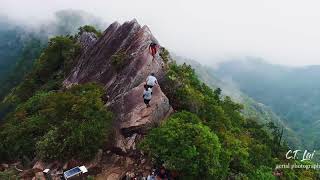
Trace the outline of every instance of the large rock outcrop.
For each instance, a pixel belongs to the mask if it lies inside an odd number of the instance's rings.
[[[115,98],[118,95],[126,92],[142,83],[150,72],[155,73],[160,79],[163,75],[163,68],[162,70],[163,60],[159,57],[153,61],[148,49],[149,45],[152,41],[157,42],[146,25],[142,27],[135,20],[127,22],[121,25],[117,22],[110,25],[99,39],[94,43],[85,51],[81,55],[78,60],[78,63],[72,71],[71,75],[64,81],[64,85],[67,86],[74,84],[90,82],[98,82],[104,85],[107,92],[111,99]]]
[[[155,73],[158,79],[162,79],[164,75],[164,63],[159,54],[153,61],[149,49],[150,42],[157,42],[147,26],[141,27],[136,20],[132,20],[121,25],[116,22],[110,25],[99,39],[92,38],[87,34],[83,34],[87,37],[80,37],[80,43],[85,41],[84,50],[77,60],[77,63],[70,74],[63,83],[65,87],[69,87],[74,84],[78,84],[90,82],[96,82],[103,85],[106,91],[107,100],[106,105],[115,114],[114,129],[114,138],[110,144],[111,157],[120,156],[104,164],[103,172],[99,176],[108,179],[117,179],[128,171],[132,171],[132,164],[136,164],[138,158],[140,162],[142,157],[136,149],[136,145],[152,126],[167,118],[171,114],[172,110],[168,99],[162,91],[160,86],[153,87],[153,97],[150,108],[146,108],[142,96],[144,88],[145,80],[150,73]],[[117,161],[124,162],[128,165],[124,168],[123,164]],[[112,169],[116,169],[118,173],[116,175]],[[131,161],[127,162],[128,158]]]

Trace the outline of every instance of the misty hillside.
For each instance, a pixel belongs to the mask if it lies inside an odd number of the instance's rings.
[[[270,107],[274,112],[280,116],[284,123],[300,136],[302,141],[302,145],[308,148],[314,148],[318,149],[320,148],[318,140],[320,124],[319,126],[320,108],[319,104],[320,96],[320,84],[316,83],[320,75],[320,66],[309,66],[296,68],[270,64],[258,59],[247,59],[249,60],[227,62],[220,64],[214,72],[220,79],[234,83],[242,91],[258,101],[263,103]]]
[[[230,96],[233,100],[239,103],[243,104],[244,108],[242,112],[244,116],[249,118],[256,119],[260,123],[265,124],[271,122],[273,122],[285,130],[284,137],[289,146],[297,147],[301,146],[301,138],[298,137],[290,127],[286,126],[282,119],[275,113],[274,113],[270,107],[263,104],[250,97],[240,90],[239,87],[229,81],[225,80],[220,80],[218,76],[217,76],[213,67],[201,65],[201,64],[194,60],[188,59],[178,56],[174,56],[175,60],[180,63],[186,63],[192,65],[201,80],[213,88],[222,88],[222,94],[226,96]]]
[[[60,178],[61,173],[76,166],[84,165],[88,168],[90,179],[109,179],[120,180],[131,174],[139,174],[146,177],[152,168],[164,167],[169,173],[170,179],[236,179],[275,179],[273,174],[275,165],[279,163],[295,162],[282,157],[289,148],[284,144],[282,130],[274,123],[260,124],[254,119],[242,115],[243,105],[222,94],[221,89],[210,87],[201,81],[191,65],[177,63],[163,46],[158,47],[158,55],[153,58],[149,50],[150,42],[159,43],[147,26],[141,26],[135,19],[121,24],[117,22],[110,25],[103,33],[90,26],[81,27],[76,34],[52,37],[25,77],[4,99],[0,104],[0,111],[5,106],[5,117],[0,125],[0,178],[9,179],[44,179],[43,169],[50,168],[50,174],[55,180]],[[285,179],[298,178],[313,178],[317,176],[316,171],[312,170],[293,171],[288,169],[281,171]],[[151,88],[153,92],[149,108],[141,95],[150,90],[145,87],[146,79],[153,72],[159,83]]]
[[[23,77],[30,69],[34,61],[40,54],[42,49],[45,48],[49,38],[58,35],[62,35],[73,34],[77,32],[79,27],[85,25],[89,24],[99,28],[104,28],[105,24],[98,18],[79,10],[62,10],[57,12],[56,11],[54,18],[37,24],[29,24],[25,22],[22,23],[11,20],[4,16],[0,16],[0,82],[3,86],[0,90],[0,99],[13,87],[19,83]]]

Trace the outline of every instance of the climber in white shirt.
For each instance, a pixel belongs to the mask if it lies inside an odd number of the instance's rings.
[[[146,105],[148,109],[150,106],[150,104],[149,103],[152,98],[152,89],[147,86],[149,85],[144,85],[144,89],[143,96],[144,102]]]
[[[152,73],[147,77],[146,81],[146,85],[150,88],[152,89],[154,85],[158,84],[157,79],[158,78],[156,78],[154,73]]]

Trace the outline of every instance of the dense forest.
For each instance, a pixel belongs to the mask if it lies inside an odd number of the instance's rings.
[[[178,65],[171,57],[163,47],[160,55],[166,63],[165,77],[160,83],[161,88],[168,98],[175,111],[165,122],[151,130],[139,145],[139,149],[149,156],[155,164],[165,164],[167,168],[178,173],[181,179],[275,179],[274,172],[276,164],[301,163],[297,161],[284,159],[288,148],[283,142],[281,129],[271,122],[261,124],[254,118],[247,118],[241,114],[244,105],[235,102],[228,96],[223,96],[220,88],[212,89],[200,80],[192,66],[185,64]],[[85,31],[89,30],[99,36],[100,32],[91,28],[82,28],[78,35],[56,36],[50,39],[34,63],[32,68],[18,85],[7,94],[1,104],[0,109],[4,117],[0,127],[0,159],[4,162],[20,160],[26,163],[36,158],[46,161],[59,160],[63,161],[72,157],[82,160],[92,159],[98,149],[107,146],[112,126],[113,114],[104,106],[102,98],[105,92],[100,85],[91,83],[73,86],[70,90],[63,87],[62,82],[70,72],[81,49],[76,37]],[[297,170],[283,169],[281,179],[312,179],[317,177],[317,172],[311,169],[307,170]],[[0,177],[9,176],[15,176],[9,173],[0,172]]]
[[[42,23],[35,25],[22,24],[0,16],[0,82],[2,85],[0,91],[0,100],[10,91],[10,89],[18,85],[26,74],[31,69],[35,59],[39,56],[41,52],[46,46],[50,37],[58,35],[65,35],[75,33],[81,25],[90,24],[103,29],[105,25],[100,19],[93,16],[82,11],[72,10],[62,10],[57,12],[56,11],[54,18]],[[1,120],[1,113],[0,118]]]
[[[212,88],[221,88],[223,96],[229,96],[236,102],[243,104],[243,109],[241,112],[244,116],[248,118],[252,118],[256,119],[260,123],[265,124],[271,121],[276,124],[280,128],[284,128],[284,134],[283,134],[286,145],[287,143],[291,147],[302,147],[301,138],[288,126],[286,124],[270,107],[257,101],[253,98],[239,89],[240,88],[228,79],[218,77],[215,72],[215,68],[209,66],[205,66],[192,59],[187,59],[180,56],[175,56],[175,58],[179,64],[187,63],[191,65],[194,69],[200,79]]]
[[[261,59],[250,58],[242,61],[232,61],[223,63],[217,68],[215,72],[220,79],[229,79],[235,84],[244,92],[259,102],[263,103],[271,108],[276,114],[280,116],[285,125],[294,131],[301,138],[295,143],[296,147],[311,149],[318,149],[320,148],[318,140],[319,135],[319,127],[318,118],[320,114],[318,103],[320,98],[319,93],[320,87],[318,83],[315,83],[320,74],[320,66],[296,67],[289,67],[269,64]]]

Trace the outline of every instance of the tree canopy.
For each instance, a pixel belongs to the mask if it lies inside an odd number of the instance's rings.
[[[175,114],[164,123],[161,127],[157,128],[150,132],[142,144],[143,149],[149,152],[152,157],[157,161],[163,162],[167,168],[177,171],[190,178],[194,178],[200,176],[211,176],[217,173],[216,167],[219,166],[219,157],[221,145],[220,144],[217,136],[206,126],[202,124],[197,116],[188,112],[181,112]]]
[[[85,85],[79,85],[62,92],[42,92],[38,93],[17,108],[3,126],[1,126],[0,133],[1,142],[0,143],[0,155],[1,159],[7,159],[11,160],[26,156],[30,158],[37,156],[42,159],[48,160],[61,159],[61,160],[73,158],[86,159],[92,157],[103,144],[105,142],[110,131],[112,117],[111,113],[106,110],[101,99],[102,93],[102,88],[94,84],[87,84]]]

